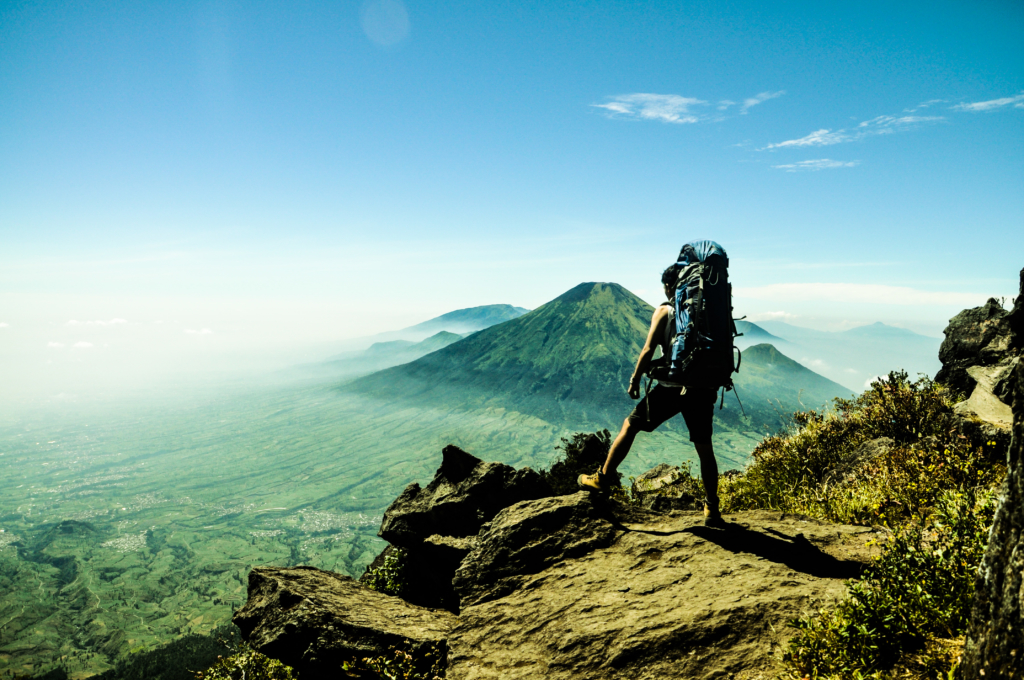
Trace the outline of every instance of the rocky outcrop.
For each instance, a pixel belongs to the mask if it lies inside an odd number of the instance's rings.
[[[935,379],[969,397],[954,407],[961,432],[976,446],[986,446],[1000,455],[1009,447],[1012,425],[1012,384],[1011,377],[1015,367],[1019,363],[1021,350],[1014,342],[1015,330],[1021,323],[995,299],[990,299],[984,306],[962,311],[950,320],[939,354],[942,366]]]
[[[607,502],[583,492],[570,496],[563,496],[515,505],[499,514],[493,522],[483,528],[475,547],[459,567],[454,576],[454,586],[463,607],[499,598],[518,589],[526,579],[558,561],[579,556],[598,548],[610,545],[616,534]]]
[[[1024,677],[1024,535],[1024,364],[1017,362],[1009,382],[1013,391],[1013,434],[1007,457],[1008,472],[1003,485],[986,553],[978,574],[970,628],[965,646],[961,678],[1007,679]],[[1010,349],[1020,354],[1024,349],[1024,270],[1022,270],[1020,294],[1007,321],[1012,333],[1009,342]]]
[[[464,597],[462,610],[449,638],[449,678],[456,680],[492,678],[682,678],[749,677],[772,666],[774,653],[785,640],[787,621],[844,594],[843,580],[857,576],[869,555],[868,540],[880,537],[870,528],[831,525],[773,513],[755,512],[730,515],[727,530],[706,529],[698,512],[654,513],[581,494],[518,504],[502,512],[481,533],[478,543],[457,572],[456,589]],[[557,518],[565,518],[565,535],[557,536]]]
[[[348,657],[382,654],[391,644],[416,651],[438,643],[448,650],[447,678],[684,678],[749,677],[772,668],[779,646],[787,640],[786,622],[843,596],[845,579],[856,577],[877,549],[880,533],[869,528],[833,525],[777,513],[749,512],[726,516],[726,529],[704,528],[702,514],[696,511],[659,513],[582,492],[571,495],[522,501],[500,511],[491,521],[483,523],[454,574],[454,589],[461,601],[459,615],[423,608],[371,591],[353,580],[310,568],[253,570],[248,603],[234,619],[246,638],[262,651],[299,668],[303,680],[321,677],[327,667]]]
[[[703,502],[699,501],[691,482],[689,475],[684,474],[681,468],[663,463],[636,477],[631,484],[632,495],[640,500],[641,506],[647,509],[662,512],[676,510],[691,510],[702,508]]]
[[[451,586],[455,570],[473,545],[473,539],[484,525],[503,509],[521,501],[541,498],[551,495],[551,489],[539,474],[529,468],[516,469],[502,463],[484,462],[453,445],[442,450],[442,462],[431,482],[424,489],[415,483],[409,485],[385,511],[379,535],[392,545],[403,549],[406,553],[405,586],[402,596],[411,603],[429,607],[442,607],[458,612],[458,600]]]
[[[936,381],[956,389],[965,395],[971,395],[978,380],[968,369],[979,367],[993,369],[1006,366],[1016,353],[1011,348],[1012,329],[1009,314],[994,297],[983,306],[962,311],[951,319],[944,333],[945,337],[938,354],[943,366],[936,375]],[[997,374],[993,391],[998,398],[1006,403],[1010,402],[1009,384],[1006,379],[1010,373],[1004,371]]]
[[[385,654],[392,646],[410,651],[418,658],[426,658],[427,653],[446,654],[446,640],[455,622],[455,617],[447,611],[426,609],[409,604],[401,599],[370,590],[351,578],[310,567],[289,568],[254,568],[249,576],[248,602],[232,618],[246,640],[259,651],[296,669],[303,680],[333,679],[339,677],[341,664],[352,659]]]

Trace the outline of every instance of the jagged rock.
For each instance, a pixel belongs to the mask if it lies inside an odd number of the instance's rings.
[[[614,525],[609,520],[609,513],[598,508],[607,500],[581,491],[576,494],[520,503],[504,510],[481,532],[476,546],[462,562],[454,576],[453,585],[463,607],[500,597],[513,591],[529,576],[566,557],[572,557],[609,544],[615,535]]]
[[[384,654],[393,646],[408,650],[419,656],[429,652],[446,653],[446,639],[456,619],[447,611],[417,607],[398,598],[370,590],[351,578],[311,567],[279,568],[254,568],[249,574],[248,602],[233,618],[244,639],[259,651],[297,669],[302,680],[337,679],[341,663],[354,658]]]
[[[540,498],[550,495],[550,489],[539,474],[528,468],[517,470],[501,463],[484,462],[454,446],[446,446],[442,452],[442,463],[429,485],[422,489],[415,483],[409,485],[385,512],[379,535],[391,544],[406,548],[415,547],[432,535],[462,537],[475,535],[483,524],[493,518],[500,510],[519,501]]]
[[[659,512],[666,512],[676,510],[694,510],[700,505],[690,486],[688,478],[678,466],[673,466],[663,463],[634,478],[631,488],[633,496],[640,498],[641,507]]]
[[[975,386],[968,399],[957,404],[954,409],[957,414],[963,417],[981,420],[1001,429],[1008,429],[1012,427],[1012,408],[1001,401],[995,394],[996,384],[1002,384],[1014,365],[1009,364],[990,367],[974,366],[967,368],[968,375],[975,380]]]
[[[523,500],[540,498],[551,495],[550,487],[539,474],[529,468],[516,469],[502,463],[484,462],[453,445],[442,450],[442,462],[429,485],[421,489],[418,484],[410,484],[385,512],[379,535],[393,545],[401,547],[406,553],[405,562],[406,583],[401,597],[414,604],[430,607],[441,607],[458,612],[458,599],[452,587],[454,572],[471,547],[470,538],[476,535],[482,526],[504,508]]]
[[[961,678],[1006,679],[1024,677],[1024,552],[1024,364],[1018,362],[1009,381],[1014,387],[1013,412],[1013,434],[1007,457],[1008,471],[1004,481],[986,553],[978,573],[970,626],[965,647]],[[1010,315],[1009,325],[1012,330],[1011,347],[1018,352],[1024,351],[1024,270],[1022,269],[1020,294]]]
[[[954,409],[961,433],[975,446],[986,446],[1000,456],[1008,448],[1011,436],[1012,416],[1009,404],[1012,400],[1010,376],[1020,359],[1021,348],[1014,343],[1015,328],[1021,324],[994,299],[990,299],[984,306],[962,311],[953,318],[944,332],[946,337],[940,348],[939,357],[943,364],[936,376],[937,381],[968,395],[968,399],[956,405]]]
[[[891,448],[895,443],[893,439],[886,437],[881,437],[863,443],[849,456],[825,475],[824,480],[829,483],[834,483],[846,481],[851,476],[860,468],[866,465]]]
[[[972,393],[977,382],[968,372],[969,368],[977,366],[994,366],[1006,363],[1012,355],[1010,338],[1013,332],[1008,312],[993,298],[981,307],[964,310],[952,318],[944,332],[945,338],[939,350],[939,358],[943,366],[936,375],[935,380],[968,395]],[[1005,402],[1011,401],[1005,381],[993,386],[994,394]]]
[[[461,602],[460,615],[420,607],[367,589],[351,579],[310,568],[255,569],[250,576],[249,601],[234,619],[246,639],[261,651],[298,668],[303,679],[334,676],[342,660],[383,653],[393,644],[420,653],[431,645],[447,646],[448,677],[453,680],[488,678],[709,678],[771,670],[779,647],[788,638],[787,621],[845,595],[844,580],[856,577],[877,549],[879,533],[866,527],[839,526],[771,512],[748,512],[727,516],[727,529],[708,529],[699,511],[657,513],[582,491],[573,495],[522,501],[502,510],[473,537],[427,536],[418,548],[448,560],[462,559],[453,581]]]
[[[870,528],[832,525],[774,513],[752,512],[729,516],[726,530],[704,528],[700,512],[656,514],[582,494],[522,503],[505,510],[481,531],[480,542],[456,573],[456,588],[464,598],[460,616],[448,639],[450,652],[447,678],[454,680],[493,678],[715,678],[767,670],[774,664],[773,654],[788,637],[787,621],[844,595],[844,579],[857,577],[873,549],[867,543],[879,535]]]
[[[681,468],[663,463],[636,477],[632,484],[632,493],[637,496],[659,491],[674,484],[683,477]]]

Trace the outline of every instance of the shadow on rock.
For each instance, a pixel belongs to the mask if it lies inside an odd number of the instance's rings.
[[[730,552],[751,554],[769,561],[785,565],[795,571],[819,578],[844,579],[859,578],[864,568],[863,563],[838,559],[816,547],[801,532],[791,536],[771,528],[765,528],[764,533],[733,523],[728,523],[724,529],[715,529],[702,526],[690,527],[683,530],[715,544]]]

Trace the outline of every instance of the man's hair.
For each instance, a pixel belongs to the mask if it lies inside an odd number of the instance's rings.
[[[661,280],[664,285],[671,285],[674,287],[677,281],[681,267],[678,263],[674,263],[664,270]]]

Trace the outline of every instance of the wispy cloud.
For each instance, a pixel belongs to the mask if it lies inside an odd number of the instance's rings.
[[[85,349],[93,347],[92,343],[85,341],[78,341],[73,346],[74,348]]]
[[[9,324],[5,322],[0,322],[0,328],[5,328],[9,327]]]
[[[610,102],[603,104],[593,104],[594,107],[604,109],[611,116],[680,124],[698,122],[699,118],[690,111],[690,107],[708,104],[698,99],[669,94],[636,93],[612,97]]]
[[[768,150],[791,147],[826,146],[862,139],[869,136],[891,134],[895,132],[905,130],[920,124],[946,120],[941,116],[894,116],[884,115],[860,122],[854,129],[842,129],[833,131],[828,129],[820,129],[809,134],[804,137],[767,145],[759,150]]]
[[[853,167],[859,164],[859,160],[849,161],[840,161],[829,159],[816,159],[787,164],[774,165],[773,168],[784,170],[788,172],[809,171],[818,171],[828,169],[846,167]]]
[[[213,334],[213,331],[208,328],[203,328],[201,329],[186,329],[183,331],[187,334],[200,335],[206,335]]]
[[[977,112],[989,111],[1009,106],[1024,109],[1024,92],[1015,96],[970,103],[963,103],[950,107],[954,110],[960,111]]]
[[[69,320],[65,325],[72,326],[84,325],[89,326],[107,326],[125,324],[129,323],[125,319],[117,318],[107,320],[97,320],[85,321]]]
[[[987,296],[964,292],[948,291],[927,291],[908,287],[877,284],[831,283],[781,283],[755,287],[734,289],[734,294],[741,298],[787,302],[824,301],[838,303],[863,303],[870,304],[957,307],[972,307],[983,303]]]
[[[786,320],[796,318],[796,315],[785,311],[769,311],[749,315],[748,319],[752,321]]]
[[[722,100],[718,102],[717,109],[720,111],[724,111],[737,103],[730,100]]]
[[[804,137],[767,145],[764,149],[772,149],[790,147],[823,146],[836,144],[847,141],[849,139],[844,130],[833,132],[827,129],[821,129],[807,135]]]
[[[884,115],[859,123],[856,129],[860,136],[872,134],[889,134],[897,130],[910,126],[923,123],[940,121],[946,119],[942,116],[892,116]]]
[[[47,343],[47,347],[54,348],[60,348],[64,347],[64,344],[59,342],[53,341],[51,341]]]
[[[904,113],[912,113],[917,111],[921,109],[928,108],[937,104],[942,103],[946,103],[948,100],[940,99],[934,99],[919,103],[916,107],[904,109]]]
[[[783,89],[782,91],[772,92],[762,92],[753,97],[745,99],[742,105],[740,112],[743,115],[747,114],[750,108],[772,99],[780,97],[786,93]]]

